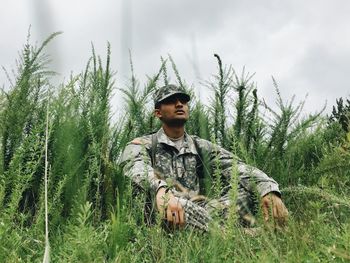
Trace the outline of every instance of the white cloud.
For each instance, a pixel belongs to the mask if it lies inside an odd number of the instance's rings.
[[[132,48],[133,59],[137,75],[144,81],[146,74],[151,75],[157,71],[160,65],[160,56],[166,56],[169,52],[177,64],[179,71],[189,84],[194,83],[199,86],[196,75],[200,74],[202,78],[207,79],[216,72],[216,62],[212,53],[218,53],[225,64],[233,64],[238,73],[245,64],[248,71],[257,73],[254,79],[258,84],[259,92],[269,103],[273,103],[275,96],[271,79],[271,74],[277,79],[283,96],[288,98],[296,93],[301,100],[307,92],[309,97],[306,109],[312,111],[319,109],[325,100],[329,100],[329,110],[334,103],[335,97],[348,96],[347,80],[349,59],[350,33],[349,21],[350,2],[345,0],[303,1],[285,1],[269,0],[261,2],[255,1],[201,1],[197,0],[189,1],[182,0],[174,1],[152,0],[137,1],[125,0],[113,1],[77,0],[73,1],[63,0],[35,0],[31,4],[16,0],[4,0],[0,12],[0,32],[3,37],[0,43],[0,63],[7,68],[13,67],[17,52],[24,44],[28,27],[32,24],[33,40],[40,40],[51,32],[61,30],[65,32],[50,45],[48,51],[56,62],[52,66],[66,77],[72,69],[76,73],[82,71],[91,52],[91,42],[94,43],[97,53],[105,57],[107,40],[111,42],[112,50],[112,66],[117,72],[117,86],[123,85],[127,71],[124,67],[128,57],[127,48]],[[0,77],[0,83],[6,83],[4,73]],[[195,73],[191,60],[197,61]],[[127,18],[128,9],[132,17]]]

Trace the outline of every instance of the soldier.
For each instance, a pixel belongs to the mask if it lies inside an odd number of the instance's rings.
[[[206,231],[215,213],[220,212],[225,219],[230,202],[228,191],[233,167],[237,167],[238,177],[237,201],[236,205],[239,219],[242,224],[250,226],[254,224],[254,217],[257,195],[261,200],[261,208],[265,221],[276,220],[278,224],[283,224],[287,218],[288,212],[281,199],[278,184],[274,180],[258,169],[245,164],[230,152],[208,141],[195,136],[188,135],[185,131],[185,124],[189,117],[189,109],[188,104],[190,97],[182,88],[170,84],[158,89],[155,95],[155,116],[159,118],[163,126],[154,134],[148,135],[135,139],[128,144],[122,154],[121,161],[125,175],[131,178],[132,182],[145,191],[153,194],[155,204],[157,209],[169,224],[177,226],[195,227]],[[214,199],[209,199],[204,195],[203,174],[209,162],[209,166],[219,165],[222,187],[221,195]],[[208,157],[205,161],[203,155]]]

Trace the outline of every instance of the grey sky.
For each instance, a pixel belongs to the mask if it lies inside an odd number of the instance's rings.
[[[31,23],[32,42],[41,42],[46,36],[55,31],[65,32],[54,40],[47,51],[53,58],[52,68],[61,74],[60,79],[67,78],[71,71],[78,73],[82,70],[91,53],[91,42],[93,42],[98,53],[105,57],[107,41],[111,42],[112,54],[112,68],[117,71],[116,78],[119,87],[125,83],[127,73],[128,47],[132,52],[136,74],[141,80],[145,80],[145,75],[153,75],[160,67],[160,56],[172,55],[181,74],[189,84],[193,84],[198,89],[202,87],[197,77],[207,80],[216,72],[216,62],[212,54],[218,53],[225,64],[232,64],[238,73],[244,65],[249,72],[257,72],[254,78],[258,86],[258,92],[269,104],[273,104],[275,95],[270,75],[275,76],[284,99],[296,94],[299,101],[309,94],[304,112],[313,112],[320,109],[327,99],[329,112],[337,97],[345,97],[350,95],[347,78],[350,74],[350,2],[346,0],[312,0],[306,1],[296,0],[282,1],[278,0],[250,1],[225,0],[219,1],[179,0],[175,1],[153,0],[99,0],[2,0],[0,12],[0,64],[9,70],[15,67],[15,60],[26,39],[28,27]],[[0,73],[0,84],[8,85],[5,74]],[[206,92],[202,96],[205,101],[209,93]],[[118,98],[114,98],[114,104],[118,104]],[[197,71],[193,70],[195,61]]]

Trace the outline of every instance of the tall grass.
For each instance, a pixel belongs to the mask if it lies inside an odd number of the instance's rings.
[[[237,74],[231,66],[224,66],[219,55],[215,55],[219,70],[207,84],[211,91],[210,105],[205,105],[196,98],[194,88],[187,85],[171,55],[161,59],[159,69],[143,86],[135,75],[132,60],[130,81],[125,85],[115,83],[113,71],[110,67],[110,46],[107,44],[107,58],[104,63],[94,50],[83,72],[54,88],[50,83],[51,73],[48,69],[48,58],[42,51],[58,33],[54,33],[37,48],[27,43],[22,51],[17,74],[7,92],[1,90],[0,97],[0,256],[3,262],[41,261],[45,250],[44,214],[45,132],[48,89],[54,90],[48,106],[48,163],[48,213],[52,262],[224,262],[308,262],[327,261],[345,262],[350,260],[349,188],[350,136],[344,124],[349,113],[348,108],[338,105],[331,118],[324,116],[321,108],[319,113],[306,116],[301,113],[305,101],[295,104],[293,97],[289,102],[283,102],[277,82],[273,79],[272,86],[276,89],[277,110],[263,103],[253,79],[254,75],[244,72]],[[143,221],[143,196],[132,196],[131,184],[117,164],[123,148],[133,138],[157,130],[161,124],[154,118],[152,97],[156,88],[173,82],[191,92],[191,116],[186,128],[188,132],[213,141],[236,154],[247,163],[257,166],[280,182],[282,194],[291,215],[288,226],[284,231],[270,231],[258,217],[259,230],[253,236],[238,226],[234,206],[230,212],[229,219],[223,227],[213,226],[207,234],[192,230],[167,232],[160,225],[160,219],[151,227]],[[115,123],[111,122],[110,104],[114,91],[123,95],[125,110]],[[213,167],[209,188],[220,191],[220,166]],[[232,185],[238,185],[233,163]],[[231,191],[231,199],[235,200],[237,192]],[[169,77],[173,71],[174,81]]]

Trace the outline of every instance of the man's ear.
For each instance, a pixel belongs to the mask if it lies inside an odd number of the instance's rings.
[[[154,111],[154,115],[159,118],[163,117],[162,116],[161,111],[160,113],[160,109],[155,109]]]

